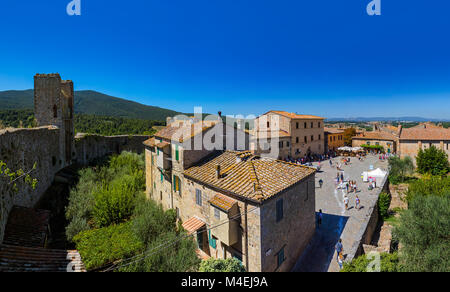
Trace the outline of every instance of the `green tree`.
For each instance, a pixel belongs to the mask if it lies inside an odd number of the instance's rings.
[[[409,203],[418,197],[429,196],[436,196],[441,197],[450,195],[450,177],[430,176],[426,176],[419,180],[413,182],[409,184],[408,190],[406,193],[406,199]]]
[[[424,150],[420,149],[416,158],[417,164],[417,168],[419,173],[424,174],[438,175],[443,176],[449,172],[449,168],[448,155],[444,151],[433,146],[429,148]]]
[[[371,258],[366,255],[362,255],[353,260],[349,263],[344,263],[341,272],[367,272],[367,270],[374,258]],[[400,268],[399,265],[399,258],[397,253],[390,254],[388,253],[380,253],[380,272],[398,272]]]
[[[202,261],[200,265],[199,271],[202,272],[245,272],[245,268],[244,267],[240,261],[234,258],[222,259],[218,259],[210,258]]]
[[[399,225],[395,227],[394,233],[403,247],[400,251],[401,263],[404,270],[411,272],[450,272],[450,196],[439,197],[435,196],[417,196],[411,203],[408,210],[405,210],[401,215]]]
[[[378,200],[378,206],[379,216],[384,219],[388,217],[388,210],[390,205],[391,199],[391,195],[387,193],[384,192],[380,194]]]
[[[389,181],[394,184],[397,184],[401,182],[403,183],[404,182],[407,175],[411,175],[414,171],[414,164],[412,159],[408,156],[402,159],[398,157],[394,156],[393,156],[388,159],[390,171],[389,174]]]
[[[356,136],[356,129],[352,127],[353,128],[348,128],[344,130],[343,136],[345,145],[348,146],[352,146],[352,137]]]

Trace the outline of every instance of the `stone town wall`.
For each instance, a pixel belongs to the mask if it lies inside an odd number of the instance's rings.
[[[6,163],[8,168],[14,171],[21,169],[26,171],[32,169],[35,162],[38,167],[31,173],[32,177],[37,179],[38,183],[35,190],[23,183],[18,183],[18,192],[11,192],[8,182],[5,178],[0,177],[0,243],[3,240],[4,228],[6,224],[9,212],[13,205],[17,205],[27,207],[34,207],[41,197],[52,183],[57,172],[66,167],[64,157],[61,157],[60,130],[57,126],[47,126],[29,129],[17,129],[11,128],[0,131],[0,160]],[[93,160],[112,153],[119,153],[124,150],[140,153],[144,151],[143,141],[147,140],[150,136],[120,136],[106,137],[94,135],[86,135],[77,138],[75,142],[76,146],[76,156],[79,163],[86,165]]]
[[[13,171],[20,169],[27,171],[33,168],[34,162],[38,168],[31,173],[32,177],[37,179],[38,183],[35,191],[28,185],[19,182],[17,192],[12,192],[6,178],[0,178],[0,243],[3,240],[4,228],[6,224],[9,212],[13,205],[17,205],[27,207],[33,207],[40,199],[42,195],[52,183],[55,173],[63,167],[63,163],[59,156],[59,130],[57,127],[49,126],[30,129],[12,129],[0,130],[0,159]]]
[[[379,218],[378,207],[378,201],[379,195],[383,192],[389,193],[389,183],[388,176],[387,174],[383,181],[379,190],[376,195],[377,199],[373,204],[374,205],[369,206],[369,212],[370,216],[365,223],[361,227],[359,231],[358,236],[359,240],[357,240],[351,248],[348,254],[347,253],[346,261],[349,262],[355,258],[363,254],[364,250],[363,249],[363,245],[370,244],[372,240],[373,235],[377,227],[378,222]]]
[[[144,152],[144,147],[143,142],[151,137],[150,136],[138,135],[105,136],[86,134],[80,134],[75,137],[75,142],[76,156],[75,161],[82,165],[87,165],[96,159],[116,153],[120,153],[123,151],[129,151],[139,153],[139,154]]]

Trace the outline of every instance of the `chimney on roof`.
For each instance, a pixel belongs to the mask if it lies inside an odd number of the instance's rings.
[[[220,173],[221,169],[220,165],[218,163],[216,170],[217,179],[220,179],[221,177]]]

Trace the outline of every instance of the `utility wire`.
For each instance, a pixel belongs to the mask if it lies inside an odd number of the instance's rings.
[[[187,238],[195,234],[193,233],[199,234],[219,227],[231,221],[239,218],[244,215],[254,211],[258,208],[258,206],[241,214],[236,215],[223,222],[211,227],[211,228],[203,230],[199,232],[192,232],[185,235],[175,240],[164,243],[150,250],[135,256],[124,261],[128,262],[119,265],[115,265],[102,272],[107,272],[119,269],[128,266],[132,264],[143,260],[159,251],[160,248],[172,246],[183,239]],[[135,259],[139,257],[142,258]]]

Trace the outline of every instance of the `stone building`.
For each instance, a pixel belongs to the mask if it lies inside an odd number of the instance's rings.
[[[409,156],[415,161],[416,156],[420,149],[424,150],[433,146],[446,152],[449,157],[450,162],[450,146],[449,148],[450,140],[450,129],[446,129],[435,125],[422,124],[412,128],[405,128],[401,129],[400,133],[399,144],[399,153],[402,158]]]
[[[34,77],[34,109],[36,121],[38,126],[49,126],[47,125],[57,126],[60,130],[59,140],[60,152],[56,162],[61,167],[69,165],[75,157],[74,130],[73,116],[74,112],[74,91],[73,82],[69,80],[61,80],[60,74],[36,74]]]
[[[336,128],[330,128],[326,127],[324,128],[325,144],[325,150],[326,152],[331,151],[335,151],[338,149],[337,148],[345,146],[344,139],[344,131]]]
[[[375,128],[374,131],[368,132],[364,132],[356,136],[352,137],[352,147],[359,147],[363,145],[381,145],[386,153],[396,153],[397,151],[398,140],[398,136],[394,134],[389,131],[384,130]]]
[[[269,111],[256,119],[254,124],[255,126],[252,132],[252,152],[257,155],[267,154],[273,158],[284,159],[291,158],[298,159],[313,154],[324,154],[325,150],[324,135],[324,118],[311,115],[302,115],[281,111]]]
[[[178,123],[170,124],[144,143],[146,147],[146,166],[147,196],[162,205],[164,209],[174,209],[188,232],[195,234],[199,255],[203,257],[228,258],[235,257],[242,261],[248,271],[289,271],[303,251],[315,231],[315,206],[314,169],[268,158],[261,158],[252,154],[247,150],[223,150],[200,148],[191,148],[197,139],[205,138],[214,140],[211,134],[217,128],[235,132],[239,130],[225,126],[220,122],[203,125],[194,130],[197,123]],[[226,149],[234,148],[236,138],[226,138],[231,132],[227,132],[224,139],[232,141]]]

